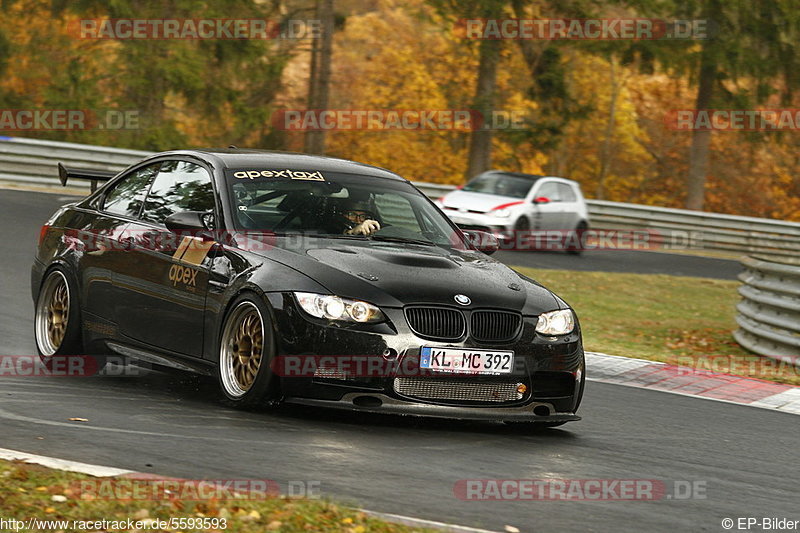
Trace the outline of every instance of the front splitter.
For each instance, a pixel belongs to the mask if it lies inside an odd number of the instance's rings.
[[[294,397],[284,398],[286,403],[372,413],[418,416],[462,420],[475,420],[541,422],[561,422],[581,420],[581,417],[573,413],[556,413],[551,403],[535,402],[527,405],[514,407],[477,407],[451,406],[410,402],[375,393],[347,393],[338,401]],[[541,406],[548,408],[551,414],[543,416],[534,413],[534,409]]]

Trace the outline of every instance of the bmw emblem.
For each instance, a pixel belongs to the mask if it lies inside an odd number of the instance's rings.
[[[465,295],[461,294],[457,294],[454,298],[457,303],[461,305],[468,305],[471,303],[471,299]]]

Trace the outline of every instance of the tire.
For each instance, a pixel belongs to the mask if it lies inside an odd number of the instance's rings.
[[[224,404],[241,409],[250,409],[275,405],[280,398],[278,380],[270,368],[275,354],[275,343],[270,312],[266,305],[255,294],[247,293],[236,298],[227,313],[219,337],[219,361],[217,367],[217,375]]]
[[[518,247],[523,251],[532,251],[530,248],[530,235],[526,235],[524,240],[520,237],[519,233],[522,232],[528,233],[530,230],[530,220],[524,215],[517,219],[514,225],[514,233],[512,241],[512,250],[514,247]]]
[[[582,253],[582,249],[585,244],[582,237],[581,232],[585,232],[588,228],[587,222],[581,221],[577,226],[575,230],[581,242],[581,248],[577,248],[571,247],[567,248],[567,253],[573,255],[579,255]]]
[[[35,306],[34,329],[34,335],[38,353],[43,362],[48,363],[54,356],[73,355],[81,355],[83,351],[80,306],[78,295],[77,284],[67,270],[60,266],[55,266],[47,272],[41,284]]]

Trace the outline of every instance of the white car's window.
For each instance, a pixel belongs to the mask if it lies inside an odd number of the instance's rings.
[[[542,183],[537,192],[536,197],[544,197],[548,198],[552,202],[557,202],[562,201],[562,197],[557,183],[551,181],[551,182]]]
[[[558,188],[560,195],[562,201],[567,202],[573,202],[577,201],[576,195],[572,187],[568,185],[563,183],[558,183]]]

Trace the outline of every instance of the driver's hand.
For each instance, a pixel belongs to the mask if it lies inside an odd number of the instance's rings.
[[[368,219],[359,224],[345,233],[355,235],[363,235],[368,236],[382,229],[378,221]]]

